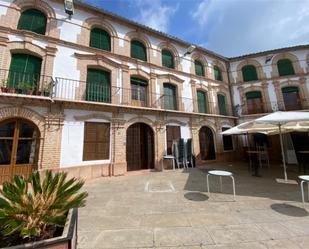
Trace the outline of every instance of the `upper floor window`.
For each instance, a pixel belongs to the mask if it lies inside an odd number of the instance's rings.
[[[172,53],[168,50],[167,49],[163,49],[162,52],[162,66],[169,68],[175,68],[174,57]]]
[[[257,74],[256,67],[252,65],[247,65],[243,67],[242,68],[243,81],[249,81],[258,80]]]
[[[206,93],[203,91],[198,90],[197,93],[198,108],[198,112],[201,113],[206,113],[208,112],[207,97]]]
[[[218,101],[219,113],[221,115],[227,115],[226,105],[225,96],[222,94],[218,94],[217,97]]]
[[[17,29],[22,30],[26,30],[34,32],[39,34],[43,34],[44,35],[46,31],[46,27],[47,19],[45,14],[40,11],[36,9],[29,9],[22,12],[18,23]]]
[[[223,79],[222,78],[222,74],[221,70],[218,66],[214,66],[214,76],[215,80],[222,81]]]
[[[103,50],[110,51],[111,51],[111,38],[108,32],[102,29],[98,28],[94,28],[91,30],[90,37],[90,47],[98,48]]]
[[[281,76],[294,75],[295,74],[294,69],[292,63],[289,59],[282,59],[277,62],[277,65],[279,76]]]
[[[199,60],[195,60],[194,62],[195,68],[195,74],[199,76],[205,76],[205,73],[203,65]]]
[[[262,95],[260,91],[250,91],[252,92],[247,92],[246,94],[247,110],[248,114],[264,113],[263,106]]]
[[[132,105],[137,106],[143,106],[143,107],[147,106],[147,89],[148,81],[137,77],[131,77],[131,95]]]
[[[285,109],[287,111],[295,110],[299,110],[302,109],[301,106],[301,102],[299,94],[299,90],[298,87],[292,86],[288,86],[290,87],[285,87],[281,89],[283,97]]]
[[[139,59],[145,61],[147,61],[147,54],[145,45],[141,42],[136,40],[132,40],[131,43],[131,57],[134,58]]]
[[[8,79],[8,87],[18,89],[18,91],[29,90],[31,89],[36,91],[39,87],[39,82],[41,70],[42,59],[38,57],[27,54],[12,54],[9,74]]]
[[[86,101],[92,101],[110,103],[111,101],[111,85],[110,72],[102,70],[96,69],[88,69],[87,72],[86,96]]]
[[[174,85],[167,83],[165,83],[163,84],[164,88],[164,109],[175,110],[177,109],[176,90],[176,87]]]

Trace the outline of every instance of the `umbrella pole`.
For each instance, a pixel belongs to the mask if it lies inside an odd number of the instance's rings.
[[[286,182],[288,180],[287,177],[286,167],[285,156],[283,145],[283,142],[281,128],[281,124],[279,124],[279,131],[280,141],[282,156],[283,162],[284,174],[284,178]]]

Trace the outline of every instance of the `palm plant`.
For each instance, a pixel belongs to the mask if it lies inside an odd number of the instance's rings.
[[[35,171],[26,181],[23,176],[14,176],[11,182],[5,182],[0,192],[3,197],[0,197],[0,223],[1,231],[4,236],[16,235],[17,232],[21,238],[31,241],[53,237],[56,228],[64,226],[67,214],[69,209],[79,207],[85,206],[87,194],[86,192],[78,193],[83,186],[84,182],[75,178],[66,181],[67,174],[62,172],[53,175],[50,171],[46,171],[44,179],[41,179],[39,172]]]

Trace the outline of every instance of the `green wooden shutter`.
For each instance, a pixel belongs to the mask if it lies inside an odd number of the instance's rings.
[[[139,59],[145,61],[147,61],[147,57],[146,48],[142,42],[136,40],[132,40],[131,43],[131,57],[134,58]]]
[[[299,91],[298,87],[290,86],[292,87],[285,87],[281,89],[282,91],[282,93],[288,93],[295,92],[299,92]]]
[[[174,110],[178,109],[175,107],[177,106],[176,101],[176,90],[175,86],[174,86],[170,84],[164,84],[164,108],[167,109]]]
[[[165,67],[171,68],[175,68],[174,61],[174,57],[172,53],[168,50],[167,49],[163,49],[162,52],[162,65]]]
[[[110,77],[110,73],[106,71],[95,69],[88,69],[87,72],[86,96],[86,100],[91,101],[110,103],[111,101],[111,90]]]
[[[294,69],[292,63],[289,59],[281,59],[283,60],[279,60],[277,63],[278,72],[280,76],[293,75],[295,74]]]
[[[226,106],[225,100],[225,96],[221,94],[218,94],[217,96],[218,100],[219,112],[220,115],[227,115]]]
[[[207,113],[207,98],[206,94],[202,91],[197,91],[198,108],[198,112],[201,113]]]
[[[262,95],[260,91],[254,91],[250,92],[247,92],[246,95],[246,99],[249,99],[262,98]]]
[[[38,87],[41,69],[41,65],[42,61],[40,58],[30,55],[26,54],[12,54],[12,56],[9,75],[8,80],[8,86],[11,87],[17,87],[21,85],[22,83],[23,87],[26,87],[34,89]]]
[[[247,65],[243,67],[242,66],[242,70],[243,80],[246,81],[251,81],[256,80],[258,79],[257,74],[257,72],[255,66],[251,65]]]
[[[90,47],[98,48],[103,50],[110,51],[111,51],[111,38],[108,32],[104,30],[98,28],[94,28],[91,30],[90,39]]]
[[[205,76],[204,68],[202,63],[200,61],[196,60],[194,61],[195,69],[195,74],[201,76]]]
[[[220,68],[218,66],[214,66],[214,72],[215,80],[222,81],[222,74]]]
[[[20,20],[19,18],[18,27],[16,27],[20,30],[26,30],[34,32],[39,34],[43,34],[44,35],[46,31],[46,27],[47,19],[44,13],[36,9],[28,9],[21,13]]]

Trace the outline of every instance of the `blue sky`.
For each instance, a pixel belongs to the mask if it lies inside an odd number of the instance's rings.
[[[309,0],[83,0],[86,2],[95,6],[100,7],[127,18],[177,37],[190,43],[196,44],[225,56],[235,56],[277,48],[285,47],[303,44],[309,44]]]

